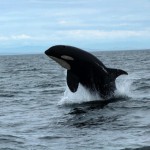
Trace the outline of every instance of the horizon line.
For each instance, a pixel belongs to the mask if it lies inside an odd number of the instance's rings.
[[[91,49],[86,50],[86,51],[91,52],[123,52],[128,51],[126,52],[133,51],[149,51],[150,49],[150,48],[145,48],[143,49],[124,49],[118,50],[120,49],[112,50],[105,50]],[[38,52],[28,53],[30,52],[24,53],[15,52],[13,53],[7,53],[9,52],[5,53],[0,53],[0,56],[4,56],[17,55],[39,55],[44,54],[44,50],[43,52]]]

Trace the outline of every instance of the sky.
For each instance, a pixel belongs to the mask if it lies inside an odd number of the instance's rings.
[[[42,53],[51,46],[59,44],[75,46],[87,50],[119,50],[150,49],[150,0],[0,0],[0,54],[6,53],[10,54],[17,53]]]

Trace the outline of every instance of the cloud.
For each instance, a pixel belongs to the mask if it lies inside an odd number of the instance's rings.
[[[104,30],[105,31],[101,30],[69,30],[67,31],[61,31],[57,32],[57,35],[74,39],[82,39],[82,40],[86,39],[84,40],[91,39],[89,40],[98,39],[104,40],[109,39],[117,39],[119,40],[121,38],[127,38],[132,37],[136,38],[143,37],[150,37],[150,30],[144,30],[146,31],[140,30],[142,31],[126,30],[112,30],[108,31]]]
[[[15,35],[11,36],[11,39],[18,40],[31,39],[32,37],[28,35],[24,34],[20,34],[22,35]]]
[[[19,34],[21,35],[16,35],[4,36],[0,36],[0,41],[4,41],[15,40],[26,40],[34,38],[29,35],[25,34]]]
[[[0,41],[17,41],[19,40],[33,42],[31,41],[48,42],[50,41],[56,43],[68,41],[78,41],[83,40],[81,41],[88,40],[92,41],[95,40],[117,40],[131,38],[137,39],[144,38],[150,38],[150,29],[148,28],[144,30],[106,30],[87,30],[79,29],[81,30],[76,29],[72,30],[59,30],[49,31],[50,34],[46,34],[36,35],[32,36],[27,34],[22,34],[6,36],[0,36]]]

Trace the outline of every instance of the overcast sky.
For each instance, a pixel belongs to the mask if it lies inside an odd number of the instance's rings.
[[[59,44],[63,44],[75,46],[85,49],[90,50],[113,50],[136,49],[150,49],[150,0],[0,0],[0,53],[37,53],[42,52],[49,47],[53,45]]]

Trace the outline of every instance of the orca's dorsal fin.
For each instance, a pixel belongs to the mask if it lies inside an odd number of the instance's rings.
[[[129,74],[125,71],[120,69],[117,69],[107,68],[107,70],[112,79],[114,79],[115,80],[118,76],[123,75],[127,75]]]
[[[72,93],[73,91],[73,93],[77,91],[79,83],[79,78],[73,73],[69,70],[67,70],[67,84],[69,88],[71,91]]]

